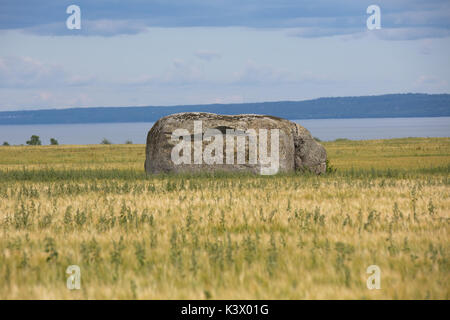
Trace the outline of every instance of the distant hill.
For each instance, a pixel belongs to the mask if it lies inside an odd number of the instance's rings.
[[[400,117],[429,117],[450,116],[450,94],[391,94],[387,95],[352,97],[322,98],[304,101],[289,101],[231,104],[186,105],[163,107],[159,106],[139,107],[105,107],[58,109],[23,111],[10,111],[0,112],[0,124],[54,124],[77,123],[103,123],[126,122],[153,122],[166,115],[182,112],[209,112],[221,114],[238,114],[247,113],[272,115],[288,119],[361,118]]]

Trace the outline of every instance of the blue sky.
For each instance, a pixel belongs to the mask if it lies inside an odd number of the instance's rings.
[[[76,107],[162,105],[247,102],[286,100],[302,100],[327,96],[349,96],[412,92],[435,93],[450,93],[450,1],[406,1],[322,0],[300,1],[274,0],[226,0],[90,1],[4,1],[0,1],[0,111],[11,110]],[[66,25],[66,7],[76,3],[81,9],[81,30],[67,30]],[[373,3],[381,7],[381,30],[367,30],[367,7]]]

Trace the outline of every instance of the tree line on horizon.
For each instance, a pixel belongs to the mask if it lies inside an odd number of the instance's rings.
[[[43,145],[42,144],[42,142],[39,136],[35,135],[32,135],[29,140],[26,141],[26,145],[35,146]],[[111,141],[106,138],[103,138],[100,144],[107,145],[113,144]],[[50,145],[59,145],[59,142],[54,138],[50,138]],[[4,141],[2,145],[3,146],[10,146],[10,144],[6,141]],[[127,140],[126,139],[125,144],[132,144],[134,143],[130,140]]]

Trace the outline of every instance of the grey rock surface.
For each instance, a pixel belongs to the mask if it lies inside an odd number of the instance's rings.
[[[180,113],[167,116],[160,119],[154,124],[147,135],[145,169],[148,174],[168,172],[204,172],[225,171],[263,173],[263,169],[270,173],[271,164],[275,162],[273,157],[271,163],[265,163],[260,156],[266,154],[270,157],[272,150],[278,149],[279,158],[276,172],[291,172],[297,170],[309,170],[317,174],[325,173],[327,155],[324,147],[315,141],[307,129],[291,121],[272,116],[251,114],[231,115],[219,115],[211,113],[193,112],[191,113]],[[191,141],[190,160],[182,163],[174,163],[173,158],[174,149],[182,141]],[[206,157],[202,154],[208,150],[207,145],[220,140],[224,142],[218,145],[223,149],[222,155],[223,161],[217,161],[213,163],[205,163]],[[238,145],[239,138],[236,136],[244,136],[245,142],[245,161],[238,161],[238,150],[243,150],[243,144]],[[277,149],[271,143],[273,134],[276,139],[275,130],[279,136]],[[195,153],[201,145],[201,163],[195,161],[196,157]],[[261,152],[260,141],[267,142],[267,152]],[[206,142],[204,138],[208,129],[215,129],[210,132],[211,138]],[[257,140],[253,140],[248,132],[253,129],[257,136]],[[226,135],[234,131],[233,140],[227,140]],[[260,138],[263,131],[267,131],[267,140]],[[194,139],[196,139],[204,139],[195,147]],[[257,146],[257,152],[256,159],[250,156],[255,155],[253,146]],[[234,142],[229,144],[233,154],[227,149],[227,141]],[[180,129],[184,129],[188,134],[179,135]],[[203,124],[199,135],[198,124]],[[215,156],[217,151],[212,151],[211,155]],[[197,122],[197,132],[193,127]],[[251,141],[258,141],[255,145],[249,142]],[[179,153],[183,155],[184,151]]]

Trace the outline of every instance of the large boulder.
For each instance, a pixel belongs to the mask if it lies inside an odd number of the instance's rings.
[[[194,113],[180,113],[167,116],[160,119],[153,125],[147,136],[145,169],[148,174],[167,172],[205,172],[218,171],[249,172],[265,174],[273,174],[279,172],[291,172],[297,170],[308,170],[317,174],[324,173],[326,169],[326,152],[323,146],[316,142],[305,128],[293,122],[283,119],[266,115],[245,114],[239,115],[219,115],[211,113]]]

